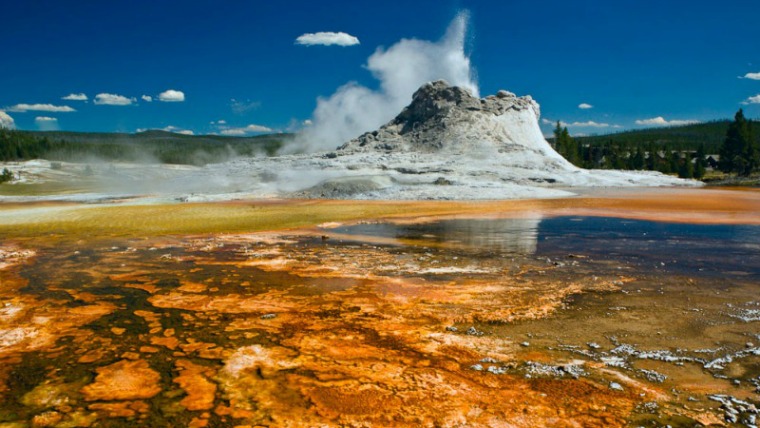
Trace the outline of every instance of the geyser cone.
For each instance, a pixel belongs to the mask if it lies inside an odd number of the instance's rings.
[[[415,92],[412,101],[396,118],[376,131],[369,132],[341,146],[340,150],[353,151],[379,150],[384,151],[408,151],[460,153],[474,158],[508,154],[512,160],[524,160],[530,164],[542,165],[542,169],[556,169],[575,170],[573,166],[553,150],[543,136],[539,127],[540,107],[530,96],[518,97],[506,91],[480,99],[474,96],[468,89],[450,85],[444,80],[426,83]]]

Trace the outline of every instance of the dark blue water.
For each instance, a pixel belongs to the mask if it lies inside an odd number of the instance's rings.
[[[473,251],[483,251],[556,257],[566,257],[570,255],[583,255],[591,258],[616,260],[645,269],[704,275],[721,275],[760,278],[760,226],[736,225],[703,225],[656,222],[604,217],[578,217],[572,216],[540,219],[459,219],[420,224],[400,225],[386,223],[357,225],[336,229],[340,233],[376,236],[431,243],[447,243]]]
[[[669,223],[601,217],[560,217],[542,220],[538,235],[538,253],[577,253],[606,258],[617,258],[647,267],[677,271],[760,277],[760,227],[744,225],[704,225]]]

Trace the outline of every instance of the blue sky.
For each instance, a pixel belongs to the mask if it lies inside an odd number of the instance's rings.
[[[379,85],[365,65],[377,47],[390,47],[404,37],[438,41],[460,9],[471,11],[467,49],[483,96],[504,88],[520,95],[531,94],[541,105],[544,119],[567,122],[572,134],[604,133],[674,121],[700,121],[731,117],[741,106],[750,117],[760,118],[760,1],[709,2],[705,1],[457,1],[309,2],[217,1],[12,1],[2,0],[0,83],[0,110],[11,116],[17,129],[56,129],[80,131],[133,132],[146,128],[237,135],[296,129],[312,115],[318,97],[328,97],[349,80],[374,89]],[[348,46],[296,45],[299,35],[318,32],[343,32],[358,39],[359,44]],[[61,99],[70,94],[86,94],[87,101]],[[75,109],[66,113],[45,105]],[[158,100],[161,93],[172,102]],[[553,125],[542,125],[548,134]],[[584,102],[593,108],[578,108]]]

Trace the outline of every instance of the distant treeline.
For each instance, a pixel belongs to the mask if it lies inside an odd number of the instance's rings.
[[[20,161],[41,158],[60,161],[85,162],[98,160],[132,162],[150,162],[199,165],[225,161],[237,156],[272,155],[278,151],[290,136],[289,134],[275,134],[251,137],[201,136],[184,135],[161,131],[151,131],[134,134],[111,133],[44,132],[22,131],[0,129],[0,161]]]
[[[554,137],[549,140],[558,152],[575,165],[585,168],[606,169],[650,170],[666,173],[676,173],[683,177],[703,178],[705,168],[709,166],[705,159],[708,155],[719,155],[731,122],[726,120],[681,126],[628,131],[608,135],[571,137],[565,128],[558,124],[554,131]],[[752,122],[751,126],[758,131],[753,134],[760,143],[760,124]]]
[[[579,136],[574,138],[583,144],[599,145],[610,142],[619,147],[629,149],[647,146],[651,143],[662,146],[666,145],[673,150],[696,150],[702,145],[708,153],[717,153],[724,141],[731,120],[720,120],[695,124],[669,127],[662,127],[638,130],[625,131],[606,135],[592,136]]]

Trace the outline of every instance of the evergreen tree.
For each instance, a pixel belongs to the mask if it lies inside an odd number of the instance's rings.
[[[566,159],[570,160],[570,146],[570,138],[567,126],[562,129],[560,140],[560,146],[561,153]]]
[[[740,154],[745,162],[745,169],[739,173],[748,176],[760,166],[760,148],[758,148],[758,143],[755,138],[753,124],[752,120],[747,120],[747,137],[745,141]]]
[[[561,122],[558,121],[554,130],[553,129],[554,139],[554,148],[558,153],[571,163],[577,166],[582,166],[582,155],[579,144],[571,137],[567,128],[561,126]]]
[[[554,147],[559,153],[560,141],[562,133],[562,129],[560,121],[557,121],[555,129],[553,130],[554,140]]]
[[[695,162],[693,174],[693,178],[700,180],[705,176],[706,171],[705,167],[704,162],[700,162],[698,158],[696,162]]]
[[[693,166],[691,161],[690,156],[687,155],[684,159],[682,159],[679,165],[678,170],[678,176],[681,178],[693,178],[694,174]]]
[[[704,144],[701,144],[698,149],[695,156],[695,161],[694,165],[693,178],[700,180],[703,178],[706,172],[706,157],[705,148]]]
[[[676,151],[672,151],[671,154],[669,161],[669,168],[670,172],[678,172],[680,168],[681,158],[681,157],[680,153]]]
[[[638,170],[644,169],[644,165],[645,161],[644,158],[644,154],[641,148],[642,147],[638,147],[635,153],[631,158],[631,164],[630,162],[631,169]]]
[[[654,143],[650,142],[647,149],[648,155],[645,162],[645,166],[647,170],[653,171],[657,169],[657,163],[658,155],[657,148]]]
[[[625,169],[625,160],[622,153],[618,153],[617,151],[612,151],[610,157],[611,155],[612,160],[611,161],[611,165],[612,169],[616,169],[620,170]]]
[[[743,113],[743,109],[739,109],[735,116],[734,121],[730,124],[723,144],[720,149],[720,158],[719,169],[724,172],[728,173],[735,172],[742,175],[748,175],[755,163],[746,156],[754,157],[754,143],[751,138],[750,126]]]
[[[579,147],[577,141],[570,136],[567,127],[564,127],[561,134],[563,150],[563,155],[568,161],[577,166],[581,165],[580,164],[580,160]]]

